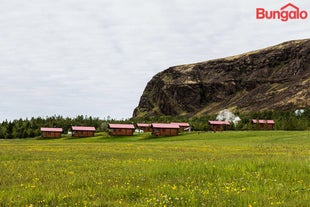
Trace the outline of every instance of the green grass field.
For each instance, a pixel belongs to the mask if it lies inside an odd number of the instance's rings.
[[[103,133],[91,138],[84,138],[74,139],[70,138],[52,139],[28,139],[0,140],[0,206],[253,206],[310,206],[310,137],[308,131],[248,131],[234,132],[215,133],[195,132],[174,137],[152,138],[149,134],[137,135],[130,137],[110,137]]]

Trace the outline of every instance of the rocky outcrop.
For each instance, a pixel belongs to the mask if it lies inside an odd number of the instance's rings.
[[[275,46],[235,56],[192,64],[176,66],[167,69],[154,76],[148,83],[141,97],[138,107],[134,110],[133,117],[168,115],[187,115],[194,116],[212,113],[217,113],[223,109],[237,110],[241,112],[258,111],[281,109],[283,110],[307,107],[310,102],[310,39],[305,39],[286,42]]]

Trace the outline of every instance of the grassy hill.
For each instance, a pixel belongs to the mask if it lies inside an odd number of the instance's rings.
[[[222,132],[218,133],[196,132],[173,137],[154,138],[147,134],[142,134],[131,137],[111,137],[104,133],[99,133],[96,137],[75,139],[68,137],[57,139],[24,139],[0,140],[0,206],[308,206],[310,201],[310,138],[309,131],[243,131],[241,132]]]

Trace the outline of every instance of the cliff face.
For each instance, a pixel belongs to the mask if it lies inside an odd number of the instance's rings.
[[[307,107],[310,102],[310,39],[286,42],[278,45],[236,56],[197,63],[172,67],[155,75],[148,83],[141,97],[138,107],[134,110],[133,117],[167,115],[201,115],[209,113],[217,113],[221,110],[225,109],[237,110],[242,112],[251,111],[258,111],[278,109],[293,109]]]

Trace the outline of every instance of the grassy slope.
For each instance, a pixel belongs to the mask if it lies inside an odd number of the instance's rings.
[[[251,131],[247,132],[201,133],[182,134],[176,137],[152,138],[149,134],[130,137],[109,137],[104,133],[92,138],[73,139],[69,138],[42,140],[0,140],[0,206],[134,206],[281,206],[307,206],[310,202],[310,137],[307,131]]]

